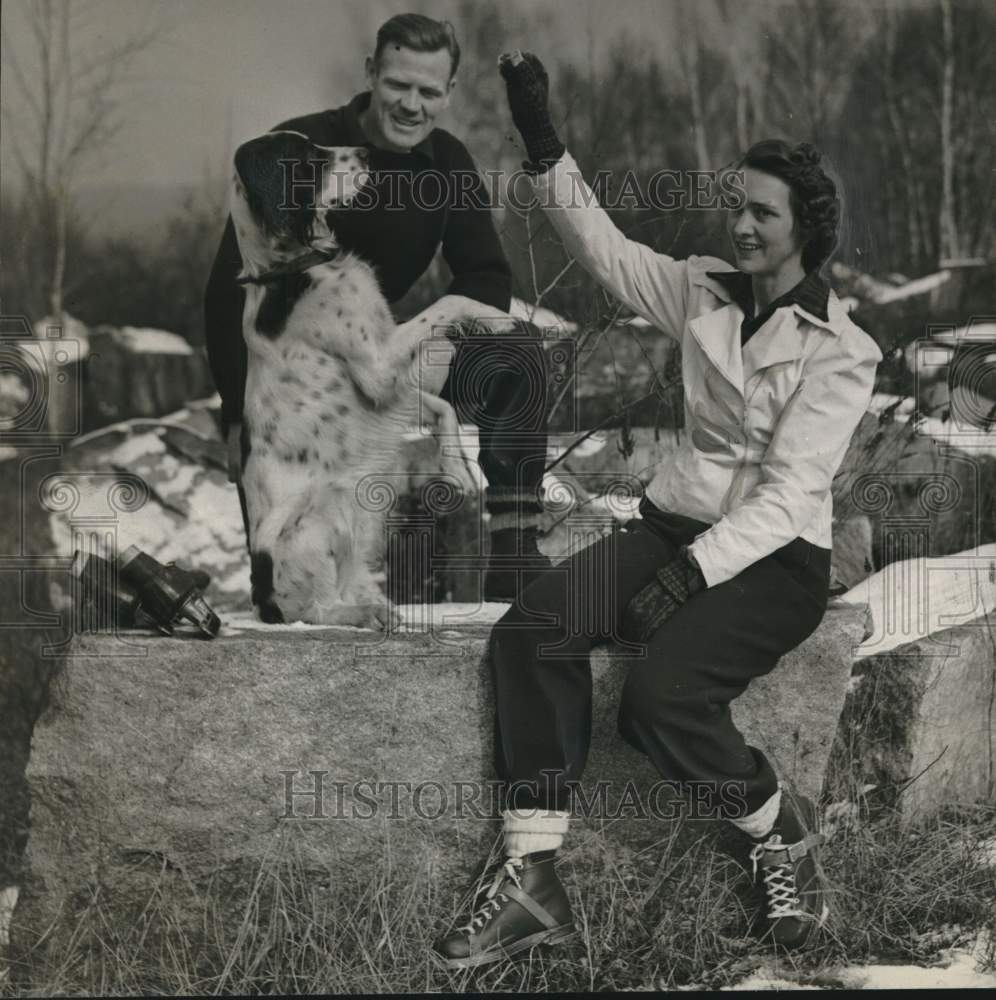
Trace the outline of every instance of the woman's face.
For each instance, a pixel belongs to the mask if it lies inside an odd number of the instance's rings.
[[[775,277],[794,263],[800,270],[802,246],[790,205],[790,187],[778,177],[747,166],[743,171],[745,196],[742,207],[728,210],[727,231],[731,240],[738,269],[753,276]]]

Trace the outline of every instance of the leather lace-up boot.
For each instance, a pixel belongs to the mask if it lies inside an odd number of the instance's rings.
[[[766,937],[781,947],[796,948],[807,944],[815,932],[825,924],[829,911],[817,864],[817,848],[827,840],[818,830],[818,818],[815,806],[805,797],[788,795],[783,791],[779,815],[771,832],[765,837],[757,839],[750,855],[756,879],[759,867],[763,878],[766,900]]]
[[[575,933],[572,913],[565,889],[555,870],[555,851],[541,851],[519,857],[507,857],[483,897],[478,896],[476,908],[466,923],[435,943],[434,950],[445,962],[447,969],[471,968],[495,962],[526,951],[540,944],[552,945],[565,940]]]

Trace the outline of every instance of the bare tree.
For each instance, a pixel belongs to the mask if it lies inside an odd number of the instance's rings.
[[[731,73],[736,95],[735,113],[737,151],[744,151],[759,137],[757,133],[763,126],[763,102],[761,98],[771,66],[759,57],[759,33],[755,22],[744,18],[742,6],[731,0],[716,0],[716,9],[720,30],[715,32]]]
[[[702,31],[697,5],[689,0],[681,0],[679,8],[684,43],[678,47],[678,51],[682,73],[687,88],[690,104],[697,164],[698,170],[708,170],[713,164],[706,135],[707,126],[703,99],[700,67],[702,47],[701,42]]]
[[[767,40],[767,60],[770,64],[771,79],[769,112],[772,118],[780,119],[785,133],[798,138],[808,138],[823,146],[827,146],[840,120],[840,113],[848,92],[849,71],[856,57],[856,39],[860,22],[856,8],[834,0],[796,0],[791,5],[777,8],[772,12],[773,29]]]
[[[20,115],[5,110],[8,140],[22,177],[24,208],[31,225],[31,272],[37,284],[33,298],[37,307],[46,308],[55,322],[61,323],[64,312],[64,292],[67,270],[68,233],[75,206],[75,195],[80,174],[103,156],[122,125],[126,81],[137,57],[161,36],[162,26],[139,31],[111,43],[86,44],[93,18],[101,16],[96,8],[79,0],[34,0],[25,6],[28,32],[27,44],[15,48],[7,32],[3,40],[4,63],[22,106]]]
[[[865,138],[862,143],[841,143],[849,174],[858,180],[865,233],[862,243],[874,253],[888,248],[890,256],[877,270],[899,270],[913,274],[937,268],[950,259],[990,258],[996,246],[996,177],[992,170],[989,135],[996,108],[996,54],[991,43],[996,22],[991,4],[936,2],[931,4],[887,9],[876,24],[851,75],[851,93],[843,112],[842,132]],[[947,284],[942,298],[956,293],[960,280]],[[867,94],[882,95],[880,100],[870,101]],[[883,182],[895,177],[900,183]]]
[[[953,184],[954,172],[954,148],[952,132],[955,64],[953,18],[951,0],[940,0],[942,27],[942,66],[940,116],[941,190],[939,224],[940,256],[955,259],[960,253]]]

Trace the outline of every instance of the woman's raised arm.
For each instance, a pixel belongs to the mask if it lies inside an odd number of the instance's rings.
[[[499,66],[505,82],[512,118],[522,136],[529,158],[526,168],[535,175],[532,184],[541,205],[568,250],[595,279],[632,310],[680,342],[687,308],[688,282],[686,262],[669,257],[623,235],[600,206],[573,159],[558,138],[548,111],[548,78],[540,60],[530,53],[515,52],[500,57]]]

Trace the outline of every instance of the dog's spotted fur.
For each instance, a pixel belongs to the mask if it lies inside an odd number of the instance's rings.
[[[428,411],[451,433],[458,427],[451,407],[419,384],[419,345],[434,328],[477,316],[486,308],[471,300],[449,295],[433,310],[397,327],[370,265],[336,246],[334,210],[346,207],[362,185],[365,149],[319,147],[297,133],[276,131],[246,143],[237,152],[231,211],[242,256],[246,300],[243,325],[249,360],[244,405],[242,482],[248,511],[254,602],[263,621],[295,621],[375,627],[387,625],[390,611],[371,571],[382,557],[383,513],[376,509],[377,482],[395,483],[402,436]],[[285,195],[282,171],[288,163],[319,162],[325,171],[316,205],[312,190]],[[460,459],[442,458],[442,468],[467,487],[471,481]],[[330,256],[308,267],[315,250]],[[430,388],[437,393],[442,380],[437,373]],[[296,179],[309,175],[294,167]]]

